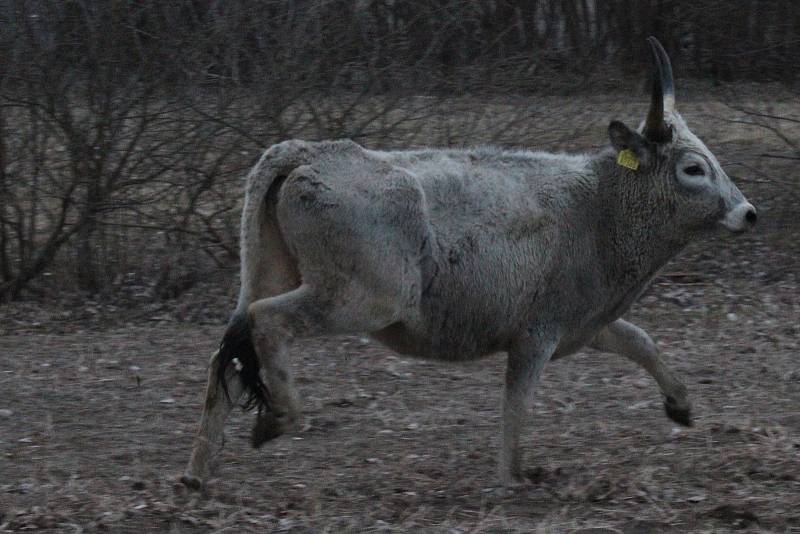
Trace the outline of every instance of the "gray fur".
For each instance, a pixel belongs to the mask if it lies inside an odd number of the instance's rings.
[[[236,313],[248,315],[255,345],[278,418],[261,432],[272,437],[299,423],[300,413],[284,348],[292,338],[336,334],[368,334],[397,351],[421,357],[453,361],[473,360],[501,351],[509,355],[503,411],[503,447],[499,456],[501,482],[510,485],[520,472],[519,437],[538,377],[547,360],[568,355],[587,345],[627,356],[653,375],[672,409],[688,422],[689,404],[684,387],[664,365],[646,332],[620,319],[662,266],[692,240],[722,224],[734,231],[742,231],[756,214],[703,143],[696,138],[670,104],[665,120],[674,133],[669,143],[651,144],[636,130],[611,132],[614,147],[587,156],[493,149],[388,151],[368,150],[350,141],[288,141],[269,148],[249,176],[242,222],[242,285]],[[214,401],[208,404],[185,479],[192,484],[208,475],[208,463],[230,405],[208,386]],[[618,144],[635,146],[642,165],[636,172],[616,164]],[[690,165],[703,163],[706,174],[701,180]]]

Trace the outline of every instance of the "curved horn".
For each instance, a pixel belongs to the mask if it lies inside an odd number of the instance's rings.
[[[674,111],[674,85],[671,66],[669,58],[663,47],[656,38],[651,36],[647,39],[653,59],[653,77],[651,103],[643,132],[646,138],[652,141],[661,143],[670,141],[672,137],[671,128],[664,122],[664,113]]]

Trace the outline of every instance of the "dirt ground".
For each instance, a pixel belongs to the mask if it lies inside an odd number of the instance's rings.
[[[17,307],[16,327],[0,339],[0,531],[126,532],[287,531],[571,532],[581,528],[607,528],[593,532],[714,532],[742,529],[771,532],[800,532],[800,372],[796,253],[771,250],[756,237],[731,250],[718,243],[712,253],[698,247],[688,258],[662,275],[628,317],[653,333],[671,366],[685,379],[695,404],[696,425],[690,429],[676,427],[664,416],[655,383],[644,372],[617,356],[588,352],[549,364],[537,396],[534,415],[525,436],[529,485],[502,497],[494,487],[503,356],[455,367],[401,357],[361,338],[320,339],[296,345],[292,353],[309,428],[252,451],[247,444],[251,416],[237,411],[228,426],[228,441],[219,474],[205,494],[189,493],[174,482],[187,460],[204,390],[206,359],[222,332],[220,325],[193,325],[166,320],[87,330],[81,321],[63,322],[57,334],[51,324],[27,321]],[[751,257],[736,268],[724,252]]]
[[[667,359],[686,381],[695,403],[696,427],[678,429],[664,415],[654,381],[620,357],[588,352],[550,364],[538,393],[533,418],[525,437],[530,485],[505,496],[497,495],[494,475],[503,357],[457,367],[403,358],[360,338],[323,339],[299,345],[292,351],[309,428],[253,451],[246,443],[251,416],[237,412],[228,426],[228,443],[218,476],[205,494],[191,494],[173,482],[187,461],[201,403],[207,355],[218,339],[221,327],[169,324],[58,334],[31,331],[0,337],[2,408],[0,431],[0,521],[4,530],[103,531],[123,532],[292,531],[568,532],[581,527],[609,527],[608,532],[723,531],[730,529],[800,533],[800,370],[798,363],[797,284],[751,284],[737,279],[679,285],[663,277],[631,316],[655,335]]]
[[[693,246],[680,260],[669,265],[627,317],[648,330],[656,338],[666,360],[686,382],[694,403],[695,427],[680,428],[665,417],[654,380],[621,357],[587,351],[547,366],[525,437],[528,485],[504,495],[497,491],[495,477],[503,355],[459,367],[401,357],[364,338],[332,338],[301,342],[291,351],[308,427],[254,450],[247,444],[252,415],[236,410],[227,427],[227,443],[218,474],[204,493],[191,493],[175,482],[187,462],[202,403],[207,359],[221,337],[236,279],[209,280],[209,292],[179,301],[123,312],[112,305],[85,301],[17,303],[0,307],[0,531],[127,532],[642,532],[800,532],[800,216],[782,190],[755,180],[740,185],[760,210],[764,225],[741,239],[726,237]],[[729,141],[721,159],[744,161],[758,139],[731,138],[711,125],[705,133]],[[772,167],[773,176],[796,170]]]

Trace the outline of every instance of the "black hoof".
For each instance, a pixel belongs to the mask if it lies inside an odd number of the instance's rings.
[[[198,491],[202,488],[202,484],[201,480],[193,476],[188,474],[184,474],[179,479],[182,484],[189,489],[193,491]]]
[[[675,403],[674,399],[670,398],[667,398],[664,404],[667,416],[672,420],[681,425],[689,427],[693,426],[691,414],[691,410],[686,408],[678,408]]]
[[[284,434],[285,428],[280,418],[269,412],[258,414],[253,428],[251,434],[251,444],[254,448],[258,448],[266,442],[274,439]]]

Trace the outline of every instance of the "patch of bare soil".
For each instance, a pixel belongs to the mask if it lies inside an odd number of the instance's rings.
[[[193,326],[171,322],[98,331],[49,332],[45,324],[0,337],[0,531],[132,532],[289,531],[565,532],[595,527],[595,532],[800,531],[800,374],[798,347],[800,308],[796,272],[782,272],[781,279],[671,269],[660,278],[629,317],[656,336],[668,362],[685,379],[695,404],[696,427],[677,428],[665,417],[654,381],[621,357],[588,352],[550,364],[537,394],[533,418],[526,434],[529,485],[503,496],[496,491],[495,475],[503,356],[460,367],[404,358],[360,338],[319,339],[294,346],[293,361],[309,427],[252,451],[247,440],[251,416],[237,411],[228,425],[228,441],[217,478],[202,495],[188,492],[174,481],[187,462],[204,389],[206,360],[221,333],[222,326]],[[702,266],[702,255],[690,265]]]

